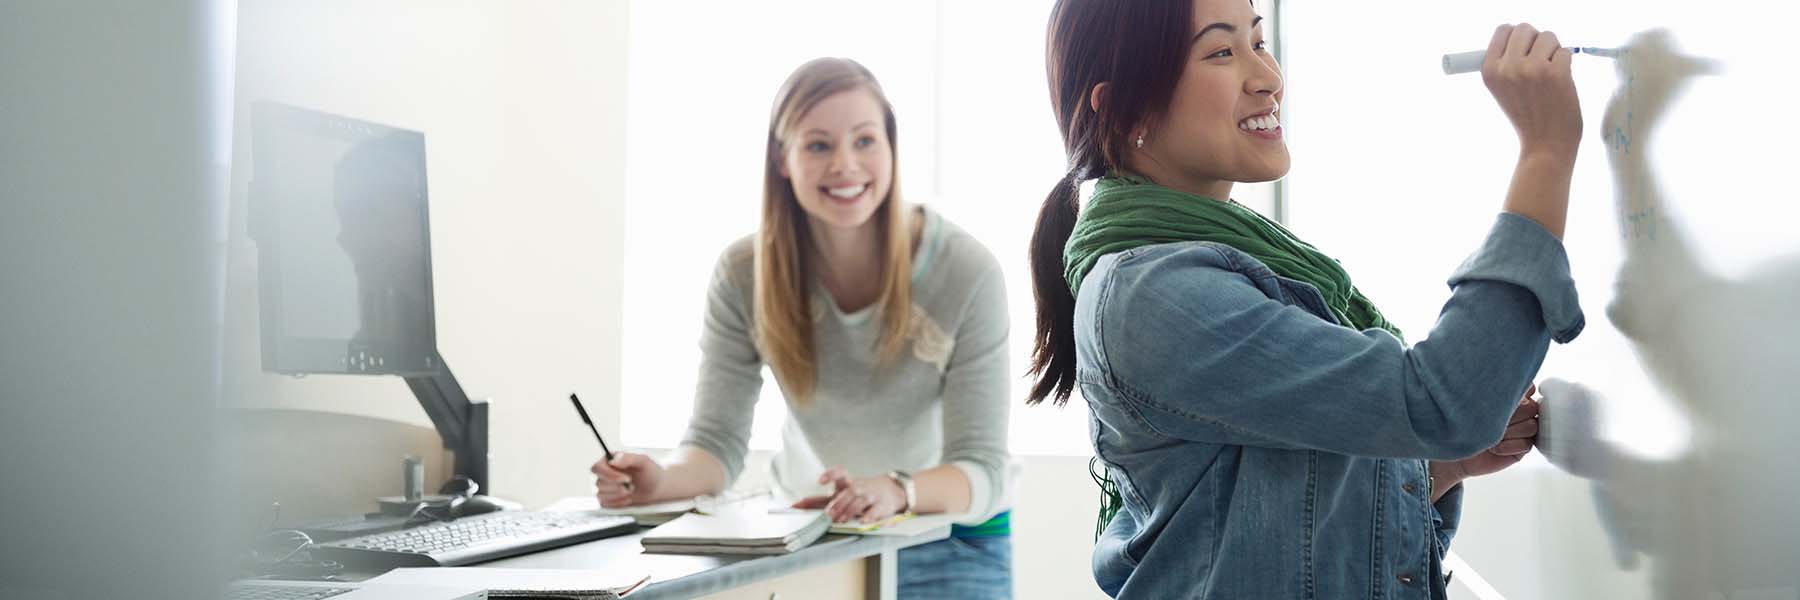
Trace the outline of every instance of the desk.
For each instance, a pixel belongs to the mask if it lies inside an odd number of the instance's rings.
[[[632,594],[631,599],[657,600],[703,598],[710,600],[767,600],[776,592],[781,600],[861,598],[890,600],[896,597],[897,550],[947,538],[948,526],[916,536],[826,536],[810,546],[788,555],[759,557],[644,554],[641,548],[641,532],[484,563],[474,567],[595,570],[652,577],[647,587]],[[254,472],[255,482],[245,487],[244,505],[261,506],[280,499],[284,518],[290,522],[342,514],[367,503],[374,490],[389,489],[395,471],[393,463],[378,465],[360,460],[365,456],[395,456],[443,451],[435,430],[366,417],[306,411],[263,410],[235,412],[241,434],[234,437],[242,464],[280,464],[288,468]],[[360,581],[380,573],[346,572],[349,581]],[[447,472],[433,475],[431,487]],[[326,439],[326,444],[296,441]]]
[[[529,569],[598,569],[613,573],[652,576],[649,584],[629,596],[634,600],[663,600],[705,598],[709,600],[768,600],[775,597],[781,600],[859,598],[889,600],[896,597],[898,550],[943,539],[949,535],[949,527],[942,527],[914,537],[829,535],[794,553],[777,556],[732,556],[644,554],[641,547],[641,532],[474,565],[478,567]]]

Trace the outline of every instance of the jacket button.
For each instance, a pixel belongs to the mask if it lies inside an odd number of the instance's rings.
[[[1412,493],[1416,493],[1417,487],[1414,483],[1408,482],[1402,486],[1404,491],[1410,494]]]
[[[1403,584],[1410,585],[1414,582],[1414,578],[1409,575],[1401,574],[1403,575],[1398,575],[1397,579]]]

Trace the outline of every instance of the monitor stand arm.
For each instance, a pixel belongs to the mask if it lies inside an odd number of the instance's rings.
[[[489,403],[470,401],[441,356],[434,351],[433,359],[438,366],[437,372],[427,375],[409,376],[404,379],[442,438],[444,445],[454,453],[454,474],[465,476],[479,484],[479,493],[488,494],[492,492],[488,469],[488,443]]]

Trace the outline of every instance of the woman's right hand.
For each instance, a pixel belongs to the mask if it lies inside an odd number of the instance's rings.
[[[663,467],[653,459],[645,455],[627,452],[616,452],[610,461],[603,458],[593,464],[590,470],[595,476],[596,496],[602,507],[615,508],[646,504],[656,501],[656,495],[664,473]]]
[[[1482,68],[1483,81],[1515,128],[1520,140],[1522,156],[1545,156],[1572,164],[1581,139],[1583,121],[1571,70],[1571,52],[1563,47],[1554,32],[1540,32],[1530,25],[1522,23],[1518,25],[1502,25],[1497,28],[1490,42]]]

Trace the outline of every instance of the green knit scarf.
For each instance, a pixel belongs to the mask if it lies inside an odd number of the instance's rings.
[[[1188,241],[1203,241],[1224,244],[1256,258],[1280,276],[1304,282],[1316,288],[1339,323],[1360,330],[1380,328],[1403,340],[1400,330],[1384,318],[1376,306],[1355,288],[1340,263],[1298,238],[1283,227],[1234,202],[1224,202],[1167,188],[1135,174],[1117,173],[1097,180],[1094,194],[1080,214],[1064,250],[1065,277],[1073,293],[1079,293],[1082,281],[1101,256],[1141,246]],[[1104,495],[1096,532],[1097,537],[1123,504],[1116,487],[1103,465],[1089,465]]]

